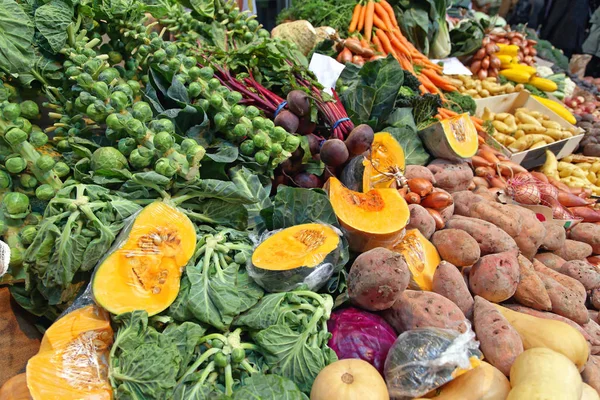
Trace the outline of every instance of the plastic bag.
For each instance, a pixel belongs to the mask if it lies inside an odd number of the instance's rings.
[[[288,292],[305,285],[310,290],[315,291],[321,288],[332,276],[340,259],[343,244],[341,231],[330,225],[319,223],[308,223],[263,233],[260,237],[256,238],[254,252],[247,266],[248,275],[259,285],[268,292]]]
[[[483,355],[479,350],[479,344],[475,339],[475,333],[470,329],[470,325],[466,320],[467,328],[466,333],[460,333],[454,330],[435,328],[426,328],[407,331],[399,336],[390,350],[386,359],[384,369],[384,374],[390,397],[396,399],[409,399],[422,396],[450,381],[465,372],[478,366]]]

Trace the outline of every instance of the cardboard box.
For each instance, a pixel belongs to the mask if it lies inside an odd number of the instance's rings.
[[[519,164],[528,169],[532,169],[540,166],[544,164],[546,160],[546,150],[550,150],[560,159],[572,154],[578,146],[583,137],[583,130],[576,128],[582,133],[573,137],[552,143],[546,146],[530,150],[514,153],[487,134],[483,135],[486,143],[492,147],[501,151],[514,162]],[[526,90],[522,92],[479,99],[474,99],[477,105],[476,116],[481,117],[485,107],[496,113],[507,112],[513,114],[517,108],[525,107],[533,111],[538,111],[546,115],[553,121],[557,122],[562,126],[566,128],[573,127],[568,122],[536,100]]]

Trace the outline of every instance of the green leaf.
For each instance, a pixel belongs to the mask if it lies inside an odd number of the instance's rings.
[[[67,27],[71,24],[74,13],[73,7],[68,3],[58,0],[54,0],[38,8],[35,13],[35,26],[47,41],[52,50],[55,54],[64,48],[68,36],[67,31]]]
[[[0,69],[8,73],[17,75],[30,69],[32,63],[33,51],[32,47],[34,36],[34,24],[28,16],[14,0],[0,0]]]
[[[197,222],[208,224],[220,225],[242,230],[246,229],[248,221],[248,212],[243,204],[227,202],[219,199],[208,199],[200,202],[188,202],[181,204],[182,209],[189,218]]]
[[[231,163],[237,160],[239,152],[238,147],[230,143],[226,142],[220,142],[215,146],[217,150],[216,152],[212,152],[213,148],[207,149],[206,157],[218,163]]]
[[[256,330],[265,329],[274,324],[276,324],[280,314],[280,308],[286,300],[286,292],[274,293],[264,296],[256,305],[240,316],[235,321],[235,326],[245,326],[251,329]]]
[[[187,321],[180,324],[176,324],[172,323],[167,326],[163,332],[164,335],[171,338],[172,342],[177,346],[181,359],[178,378],[183,374],[195,355],[195,350],[206,330],[203,326]]]
[[[337,219],[327,196],[322,190],[316,189],[293,188],[285,186],[279,186],[274,201],[273,224],[273,229],[279,229],[305,223],[318,222],[324,223],[339,227]]]
[[[406,165],[426,165],[430,158],[421,141],[416,131],[411,129],[405,129],[393,127],[384,128],[384,131],[389,132],[400,144],[404,151]]]
[[[294,382],[286,378],[272,374],[270,375],[255,374],[250,377],[245,379],[242,384],[240,389],[233,393],[232,400],[308,400],[308,397],[302,393]]]
[[[215,17],[215,7],[214,0],[190,0],[190,3],[194,11],[195,11],[203,17],[211,19]]]
[[[273,205],[269,196],[270,190],[270,178],[265,188],[258,175],[257,175],[245,167],[240,167],[230,171],[232,176],[231,177],[237,188],[238,192],[243,193],[247,196],[251,196],[259,201],[245,205],[248,212],[248,229],[255,229],[260,230],[264,229],[264,222],[260,216],[260,211]]]

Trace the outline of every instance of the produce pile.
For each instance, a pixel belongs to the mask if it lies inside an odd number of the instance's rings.
[[[269,399],[512,398],[600,399],[600,209],[593,196],[600,196],[600,157],[573,155],[559,161],[549,149],[539,171],[529,171],[483,142],[485,130],[514,151],[539,148],[574,136],[576,128],[529,109],[476,116],[476,98],[523,91],[527,84],[496,81],[493,75],[532,67],[518,64],[535,54],[534,44],[517,32],[484,29],[480,22],[459,26],[464,55],[479,63],[478,78],[447,78],[430,58],[451,54],[451,32],[445,21],[446,1],[422,1],[419,8],[378,0],[332,2],[321,10],[315,2],[296,3],[283,19],[315,17],[315,25],[333,21],[338,33],[300,20],[281,24],[270,33],[231,0],[48,2],[0,0],[0,19],[10,27],[0,35],[0,147],[0,235],[10,250],[10,265],[0,264],[0,282],[23,309],[35,315],[44,334],[38,353],[28,361],[26,372],[9,380],[0,392],[38,399]],[[308,54],[323,51],[346,64],[334,88],[325,88],[308,68]],[[590,117],[578,125],[589,132],[582,149],[596,146]],[[576,118],[551,100],[539,99],[572,124]],[[527,83],[552,89],[529,69]],[[469,31],[482,33],[466,43]]]

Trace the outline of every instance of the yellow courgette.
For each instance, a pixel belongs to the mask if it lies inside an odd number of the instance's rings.
[[[572,113],[569,112],[565,107],[558,103],[552,100],[539,97],[535,95],[532,97],[550,109],[571,124],[575,124],[576,120]]]
[[[516,63],[510,65],[510,69],[515,69],[524,71],[529,73],[530,74],[535,74],[537,71],[535,67],[530,66],[523,64]]]
[[[498,59],[500,59],[502,68],[506,68],[510,66],[513,61],[513,57],[512,57],[508,55],[497,55]]]
[[[530,79],[533,74],[530,73],[523,70],[510,68],[506,69],[500,71],[500,74],[505,77],[509,80],[519,83],[527,83]]]
[[[551,80],[535,76],[533,76],[528,83],[539,89],[546,92],[553,92],[557,90],[558,88],[557,84]]]
[[[497,57],[499,55],[508,55],[514,57],[516,57],[519,51],[519,47],[515,45],[512,45],[498,44],[499,48],[500,46],[500,51],[496,53]]]

